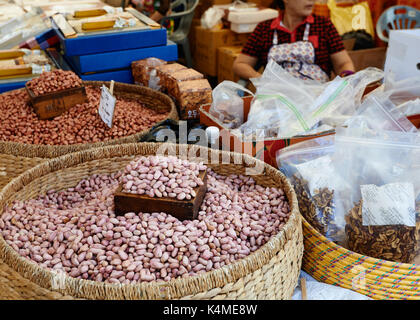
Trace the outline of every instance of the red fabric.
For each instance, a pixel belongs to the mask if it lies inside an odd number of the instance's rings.
[[[275,19],[262,22],[258,24],[254,31],[249,37],[247,42],[241,53],[257,58],[259,63],[266,66],[268,53],[273,43],[274,28],[277,28],[278,44],[287,43],[291,43],[302,40],[305,28],[306,22],[311,23],[309,39],[314,45],[315,49],[315,64],[319,65],[329,75],[333,68],[330,57],[330,55],[344,50],[344,46],[340,36],[330,20],[327,18],[314,15],[311,15],[293,31],[290,31],[285,28],[280,26],[281,16]]]
[[[420,10],[420,1],[416,0],[398,0],[398,5],[405,5],[410,6],[412,7]]]

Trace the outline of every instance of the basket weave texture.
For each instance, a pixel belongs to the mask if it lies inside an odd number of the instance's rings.
[[[304,253],[302,269],[316,279],[323,282],[350,289],[378,300],[388,299],[409,300],[420,300],[420,265],[394,262],[374,258],[359,254],[339,246],[322,235],[303,218],[304,246],[305,250]]]
[[[93,148],[103,147],[109,145],[113,145],[136,142],[142,137],[147,134],[150,130],[145,130],[135,134],[102,142],[67,145],[38,145],[13,142],[0,141],[0,153],[4,153],[13,154],[17,156],[23,155],[27,157],[52,158],[70,153]],[[161,112],[168,112],[168,117],[162,121],[169,119],[176,120],[179,119],[175,104],[171,98],[165,94],[147,87],[116,82],[114,86],[114,96],[134,99],[151,109]],[[99,81],[83,81],[84,86],[102,87],[103,84],[109,87],[109,82]],[[20,91],[25,89],[16,89]],[[2,149],[7,151],[1,152]]]
[[[96,299],[290,299],[297,284],[303,253],[303,240],[301,220],[295,192],[285,176],[272,167],[252,157],[246,155],[210,149],[193,145],[182,145],[164,144],[179,155],[188,155],[201,153],[201,160],[219,159],[218,164],[208,163],[209,167],[221,174],[244,174],[247,167],[263,166],[263,173],[253,176],[257,183],[266,186],[281,187],[288,198],[291,210],[290,218],[281,231],[268,242],[252,254],[229,265],[200,275],[163,282],[155,282],[130,285],[110,284],[72,278],[65,276],[58,287],[53,285],[56,280],[53,273],[20,256],[0,236],[0,259],[4,261],[0,266],[0,298],[7,299]],[[121,169],[137,155],[153,155],[163,145],[152,143],[136,143],[86,150],[46,161],[24,173],[9,183],[0,193],[0,216],[4,210],[4,206],[14,200],[26,200],[45,193],[50,189],[59,190],[73,186],[82,179],[93,174],[110,173]]]

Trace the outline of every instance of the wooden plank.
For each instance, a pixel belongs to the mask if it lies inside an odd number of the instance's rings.
[[[65,37],[67,38],[76,36],[76,32],[68,22],[62,14],[57,14],[53,16],[52,17],[52,18],[55,23],[59,28]]]
[[[306,279],[303,277],[301,277],[301,290],[302,300],[307,300],[307,294],[306,283]]]
[[[134,16],[139,20],[145,24],[153,29],[158,28],[162,28],[162,26],[160,24],[153,20],[148,17],[137,10],[133,8],[126,8],[126,11],[130,13]]]
[[[116,20],[102,20],[104,21],[85,22],[81,25],[82,30],[98,30],[111,29],[114,27]]]
[[[84,103],[88,101],[85,88],[84,86],[62,90],[55,92],[39,96],[35,96],[33,92],[26,86],[26,89],[30,97],[31,104],[33,107],[35,112],[41,120],[50,119],[60,115],[71,108],[77,104]]]
[[[85,10],[79,10],[75,11],[73,17],[76,18],[81,18],[94,17],[103,15],[107,14],[107,11],[103,9],[87,9]]]
[[[4,68],[0,69],[0,77],[6,77],[20,75],[28,75],[32,74],[32,67],[29,65],[16,65],[16,66]]]
[[[192,220],[196,218],[207,189],[207,171],[202,171],[199,176],[205,184],[193,189],[196,193],[196,197],[190,200],[182,200],[166,197],[159,198],[155,197],[150,197],[146,195],[140,195],[121,192],[122,188],[121,184],[116,193],[114,194],[115,212],[116,215],[123,215],[129,212],[146,212],[150,213],[157,212],[164,212],[172,215],[180,220],[186,220],[184,219]]]
[[[0,60],[11,59],[13,59],[21,57],[25,55],[25,53],[21,50],[0,50]]]

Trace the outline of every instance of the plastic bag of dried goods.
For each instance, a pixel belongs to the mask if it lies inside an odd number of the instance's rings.
[[[223,81],[212,90],[212,103],[209,112],[221,122],[225,128],[234,129],[243,124],[244,118],[244,103],[239,93],[240,92],[245,92],[254,95],[251,91],[236,83],[231,81]]]
[[[341,128],[336,131],[334,157],[333,161],[336,171],[346,183],[345,197],[335,197],[333,202],[343,210],[335,214],[345,216],[346,246],[351,250],[372,257],[393,261],[410,263],[414,260],[418,247],[418,233],[416,229],[416,213],[420,191],[420,169],[418,165],[418,160],[420,156],[420,135],[416,133],[391,131],[373,131],[367,128]]]
[[[247,121],[243,124],[235,134],[244,134],[244,140],[251,140],[269,138],[283,138],[306,134],[324,125],[332,127],[340,125],[355,112],[360,104],[364,90],[369,83],[377,81],[383,77],[383,73],[380,69],[368,68],[346,78],[337,77],[332,81],[325,83],[309,80],[303,80],[295,78],[274,61],[270,61],[264,71],[262,77],[258,80],[256,94],[253,99]],[[258,131],[262,134],[254,135]]]
[[[335,195],[340,194],[342,189],[347,189],[346,182],[337,173],[333,163],[333,157],[335,149],[334,143],[335,139],[334,135],[331,135],[305,141],[280,150],[277,152],[277,161],[279,169],[289,178],[296,192],[299,205],[299,209],[303,217],[319,232],[331,240],[341,243],[344,241],[344,230],[345,224],[344,217],[335,214],[336,206],[334,202]]]
[[[345,225],[344,214],[348,207],[345,203],[348,190],[347,177],[343,178],[337,170],[335,163],[340,160],[345,162],[348,158],[340,159],[335,159],[335,135],[330,135],[301,142],[279,150],[277,154],[277,163],[280,170],[290,179],[296,190],[300,211],[307,221],[322,234],[331,240],[344,244],[344,231]],[[380,132],[385,129],[402,132],[417,132],[416,128],[399,112],[388,112],[392,105],[385,106],[373,98],[365,101],[358,114],[352,117],[348,127],[363,129],[370,132]],[[340,201],[337,200],[340,196]]]

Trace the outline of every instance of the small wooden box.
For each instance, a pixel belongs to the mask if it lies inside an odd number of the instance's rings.
[[[50,119],[60,115],[71,108],[77,104],[84,103],[88,101],[85,88],[84,86],[62,90],[38,96],[37,96],[25,85],[27,91],[30,97],[30,100],[35,112],[41,120]]]
[[[180,220],[191,220],[196,219],[207,189],[207,171],[202,171],[199,176],[205,184],[202,185],[193,189],[196,193],[196,197],[190,200],[182,200],[166,197],[159,198],[155,197],[150,197],[146,195],[141,195],[121,192],[122,188],[121,184],[114,195],[115,211],[115,215],[123,215],[129,212],[146,212],[150,213],[157,212],[164,212],[172,215]]]

